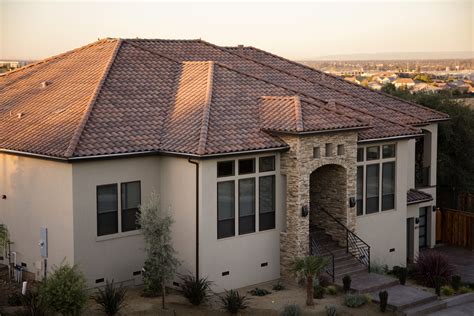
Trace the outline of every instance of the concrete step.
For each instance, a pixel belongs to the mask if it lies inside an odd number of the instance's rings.
[[[446,307],[446,303],[442,301],[433,301],[425,304],[419,305],[409,308],[403,310],[398,312],[398,315],[403,316],[419,316],[445,309]]]
[[[468,303],[474,302],[474,294],[472,291],[471,293],[467,293],[451,297],[444,300],[445,301],[448,308],[450,307]]]
[[[351,289],[359,293],[364,293],[377,292],[377,296],[379,290],[388,288],[399,284],[399,281],[397,279],[387,276],[373,273],[369,273],[366,271],[358,274],[351,275],[352,280],[351,285]],[[341,288],[343,284],[342,277],[336,279],[336,285],[341,286]]]
[[[437,300],[437,296],[435,294],[416,288],[407,286],[399,285],[395,285],[385,289],[388,293],[388,306],[393,310],[397,311],[401,311],[417,306],[429,303]],[[374,302],[379,303],[378,291],[372,291],[371,295]]]

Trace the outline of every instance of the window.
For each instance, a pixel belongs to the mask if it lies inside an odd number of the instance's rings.
[[[331,143],[326,143],[325,148],[325,155],[326,157],[330,157],[334,154],[332,152],[333,150],[333,144]]]
[[[374,213],[379,211],[379,164],[372,165],[367,165],[366,168],[366,213],[369,214]]]
[[[247,174],[254,173],[255,171],[255,159],[242,159],[244,160],[239,160],[239,174]]]
[[[140,181],[121,183],[121,222],[122,232],[130,231],[139,229],[140,227],[137,221],[137,216],[139,212],[139,206],[141,203],[141,196]]]
[[[371,214],[395,209],[396,148],[394,144],[374,145],[359,147],[357,151],[357,180],[356,193],[357,215]]]
[[[118,203],[117,188],[117,184],[111,184],[105,185],[97,186],[97,232],[98,236],[100,236],[117,233],[118,231]]]
[[[223,161],[217,163],[217,176],[220,177],[233,176],[234,174],[234,161]]]
[[[394,209],[395,194],[395,162],[389,162],[383,163],[382,172],[382,180],[383,178],[382,187],[382,211]]]
[[[267,230],[275,228],[275,176],[274,175],[270,176],[259,177],[259,231]]]
[[[255,232],[255,178],[251,178],[247,179],[243,179],[239,180],[239,235]]]
[[[313,158],[320,158],[320,147],[314,147],[313,150]]]
[[[234,181],[226,181],[224,182],[218,182],[217,187],[217,195],[218,201],[217,205],[218,217],[218,221],[217,238],[223,238],[233,236],[235,235],[235,201],[234,197],[235,193],[235,186]]]
[[[356,200],[357,206],[357,215],[363,215],[363,192],[364,168],[363,166],[358,166],[357,169],[357,196]]]
[[[367,147],[367,160],[374,160],[379,159],[379,150],[380,150],[379,146],[374,146],[370,147]]]
[[[268,157],[263,157],[259,158],[259,172],[263,172],[274,171],[275,169],[275,157],[273,156],[266,156]]]
[[[276,156],[263,156],[258,158],[230,160],[222,162],[228,166],[228,170],[232,170],[232,178],[220,179],[217,180],[217,236],[218,239],[239,235],[243,235],[266,230],[274,229],[276,225],[276,204],[275,199],[276,181]],[[237,165],[239,170],[235,173],[233,172],[233,165]],[[219,176],[219,170],[222,166],[221,162],[218,162],[217,167]],[[235,210],[239,211],[237,216]]]
[[[340,156],[344,155],[344,145],[342,144],[338,145],[337,146],[337,155]]]

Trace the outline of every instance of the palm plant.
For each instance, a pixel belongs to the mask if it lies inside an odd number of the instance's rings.
[[[329,261],[325,258],[314,256],[307,256],[300,258],[296,258],[293,264],[292,271],[295,275],[303,275],[306,279],[307,294],[307,298],[306,305],[310,306],[314,305],[313,296],[313,281],[316,276],[317,278],[326,266]]]

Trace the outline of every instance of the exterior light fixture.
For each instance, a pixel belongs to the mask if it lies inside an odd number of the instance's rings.
[[[6,200],[5,199],[8,197],[6,195],[2,195],[2,199]]]
[[[349,205],[351,208],[355,206],[356,204],[356,202],[355,197],[350,197],[349,200]]]
[[[309,208],[308,205],[304,205],[303,207],[302,205],[301,213],[302,217],[304,217],[308,216],[309,212]]]
[[[419,224],[419,218],[417,218],[419,217],[415,218],[415,223],[418,224]]]

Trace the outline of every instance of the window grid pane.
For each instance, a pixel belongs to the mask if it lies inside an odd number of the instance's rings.
[[[255,232],[255,178],[251,178],[249,179],[243,179],[239,180],[239,234],[245,234]]]
[[[391,158],[395,157],[395,145],[393,144],[389,144],[391,145],[383,145],[382,152],[383,159],[384,158]]]
[[[234,174],[234,162],[233,160],[231,161],[226,161],[218,162],[217,165],[217,176],[220,177],[233,176]]]
[[[379,210],[379,163],[374,165],[367,165],[366,168],[366,214],[377,213]]]
[[[235,196],[235,181],[226,181],[224,182],[218,182],[217,187],[218,203],[218,233],[217,231],[218,238],[223,238],[233,236],[235,235]]]
[[[139,206],[141,203],[141,194],[140,181],[121,183],[121,199],[122,203],[121,220],[122,232],[125,232],[139,229],[141,227],[137,222],[137,216],[139,212]]]
[[[358,148],[357,151],[357,162],[361,162],[364,161],[364,148]]]
[[[357,203],[357,214],[358,216],[363,215],[363,188],[364,168],[363,166],[359,166],[358,168],[357,166],[357,199],[356,197]]]
[[[243,159],[238,161],[239,169],[239,174],[244,174],[255,173],[255,159]]]
[[[266,176],[259,178],[259,230],[261,231],[275,228],[275,176]]]
[[[371,147],[367,147],[367,160],[375,160],[380,158],[380,147],[378,146],[373,146]]]
[[[266,157],[263,157],[259,158],[259,171],[262,172],[274,171],[275,169],[275,156],[270,156]]]
[[[99,236],[111,234],[118,233],[118,203],[117,188],[117,184],[112,184],[106,185],[97,186],[97,235]]]
[[[389,162],[383,164],[382,169],[382,211],[394,209],[395,205],[394,206],[395,196],[395,162]]]

